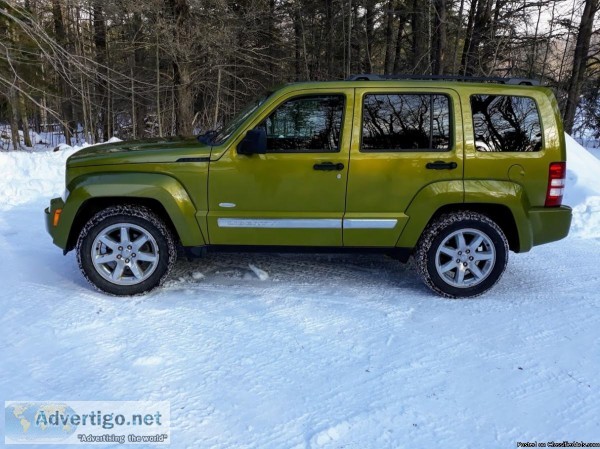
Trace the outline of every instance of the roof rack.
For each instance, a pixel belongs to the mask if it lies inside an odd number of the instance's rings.
[[[402,74],[387,75],[371,74],[355,74],[345,79],[348,81],[375,81],[398,80],[435,80],[473,82],[482,82],[518,85],[539,86],[540,84],[539,80],[520,78],[486,77],[461,76],[447,75],[424,75]]]

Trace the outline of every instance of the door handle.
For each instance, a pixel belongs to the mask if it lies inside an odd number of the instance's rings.
[[[331,162],[325,162],[321,163],[318,163],[313,165],[313,169],[315,170],[332,171],[340,171],[344,169],[344,164],[340,163],[335,164]]]
[[[439,170],[449,170],[456,169],[458,165],[457,164],[456,162],[450,162],[437,161],[433,162],[430,162],[426,164],[426,168],[428,169]]]

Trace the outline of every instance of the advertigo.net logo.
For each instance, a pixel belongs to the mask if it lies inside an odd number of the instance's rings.
[[[165,401],[8,401],[5,404],[5,444],[104,444],[108,443],[131,444],[170,444],[170,403]]]

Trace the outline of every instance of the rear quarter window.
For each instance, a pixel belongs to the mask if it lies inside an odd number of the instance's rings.
[[[472,112],[476,150],[483,152],[539,152],[543,147],[540,117],[537,105],[534,99],[529,97],[500,95],[472,95],[470,99]]]

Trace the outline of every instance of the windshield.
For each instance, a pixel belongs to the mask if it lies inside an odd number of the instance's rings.
[[[271,94],[270,92],[254,100],[241,111],[231,120],[217,132],[214,135],[211,139],[212,144],[218,144],[223,142],[228,139],[243,122],[262,105]]]

